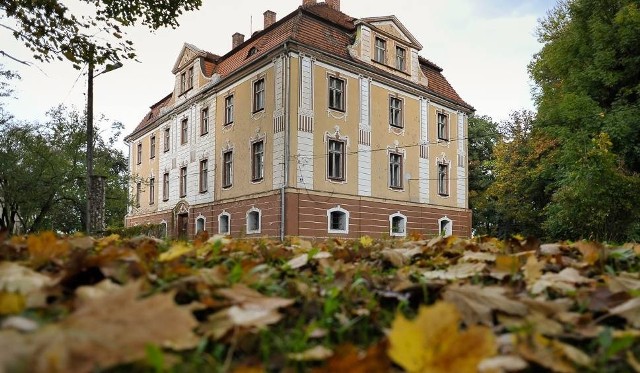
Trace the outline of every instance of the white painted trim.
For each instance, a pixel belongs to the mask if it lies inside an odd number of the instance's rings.
[[[218,233],[220,234],[229,235],[231,231],[231,215],[225,210],[223,210],[218,216]],[[227,229],[229,229],[225,232],[224,233],[221,229],[221,219],[223,216],[227,218]]]
[[[407,235],[407,231],[408,221],[406,215],[403,214],[399,211],[395,213],[390,215],[389,216],[389,232],[390,236],[395,237],[404,237]],[[402,231],[400,232],[393,232],[393,219],[397,217],[400,217],[402,220]]]
[[[339,204],[338,206],[327,210],[327,232],[330,233],[344,234],[348,234],[349,230],[349,219],[350,215],[348,210],[343,209]],[[345,229],[343,230],[335,229],[331,229],[331,214],[334,212],[341,212],[345,214]]]
[[[247,212],[245,217],[246,219],[246,233],[249,234],[260,234],[261,232],[261,222],[262,214],[261,210],[257,208],[253,205]],[[253,213],[257,213],[257,217],[258,229],[256,230],[251,230],[249,229],[250,223],[249,219],[250,217]]]
[[[195,223],[195,227],[194,232],[199,233],[198,228],[198,222],[201,218],[203,221],[203,230],[206,231],[206,217],[201,214],[197,216],[194,221]]]
[[[451,236],[453,232],[453,222],[449,217],[445,216],[439,219],[438,220],[438,235],[442,235],[445,237]],[[447,222],[449,223],[445,226],[444,233],[441,228],[443,222]]]
[[[358,79],[358,74],[356,74],[352,72],[320,61],[315,60],[313,64],[331,71],[329,73],[333,72],[335,74],[336,72],[340,74],[342,76],[347,76],[354,79]]]

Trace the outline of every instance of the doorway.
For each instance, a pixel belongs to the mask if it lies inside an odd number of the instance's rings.
[[[178,239],[184,240],[187,239],[188,229],[188,213],[183,213],[185,214],[179,214],[177,215],[178,235]]]

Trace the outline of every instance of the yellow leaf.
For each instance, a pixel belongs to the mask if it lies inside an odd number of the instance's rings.
[[[187,245],[184,243],[180,242],[172,245],[170,249],[160,255],[158,259],[160,262],[164,262],[171,261],[188,253],[189,253],[195,249]]]
[[[4,315],[15,314],[21,313],[24,309],[26,304],[25,299],[23,295],[18,293],[4,291],[0,291],[0,315]]]
[[[362,246],[366,248],[371,246],[373,242],[373,239],[369,236],[365,235],[360,238],[360,242]]]
[[[476,372],[478,365],[483,359],[495,355],[497,350],[496,340],[494,335],[489,328],[482,326],[473,326],[464,331],[459,331],[459,325],[460,317],[456,308],[453,304],[446,302],[439,302],[432,306],[426,307],[420,307],[417,318],[411,321],[398,314],[393,323],[389,336],[390,346],[388,352],[391,359],[408,371],[417,373]]]
[[[69,253],[71,246],[67,241],[57,239],[56,235],[50,231],[46,231],[38,235],[30,235],[27,239],[27,247],[33,261],[36,266],[40,265],[52,259],[62,258]]]

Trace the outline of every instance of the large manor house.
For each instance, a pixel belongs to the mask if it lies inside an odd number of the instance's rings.
[[[264,11],[264,28],[247,38],[238,32],[231,36],[232,49],[220,56],[185,42],[171,71],[175,77],[174,87],[154,105],[126,140],[130,148],[131,204],[125,225],[162,224],[168,236],[189,238],[206,229],[210,234],[225,234],[237,237],[314,237],[405,236],[413,233],[471,235],[471,213],[468,207],[467,118],[475,109],[460,98],[442,74],[442,69],[419,53],[423,46],[395,16],[355,18],[341,12],[339,0],[303,0],[299,7],[279,20],[273,11]]]

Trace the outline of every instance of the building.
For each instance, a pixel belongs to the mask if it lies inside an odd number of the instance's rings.
[[[152,106],[149,113],[126,139],[130,147],[131,191],[134,203],[126,217],[126,226],[148,223],[164,223],[170,235],[191,237],[200,230],[237,236],[314,237],[404,236],[411,233],[471,235],[471,213],[468,208],[467,117],[474,109],[463,101],[443,76],[441,68],[419,55],[422,45],[395,16],[354,19],[340,11],[340,0],[303,0],[300,7],[278,21],[274,12],[264,11],[264,28],[246,41],[243,34],[232,34],[232,49],[221,57],[185,43],[172,69],[176,82],[171,92]]]

